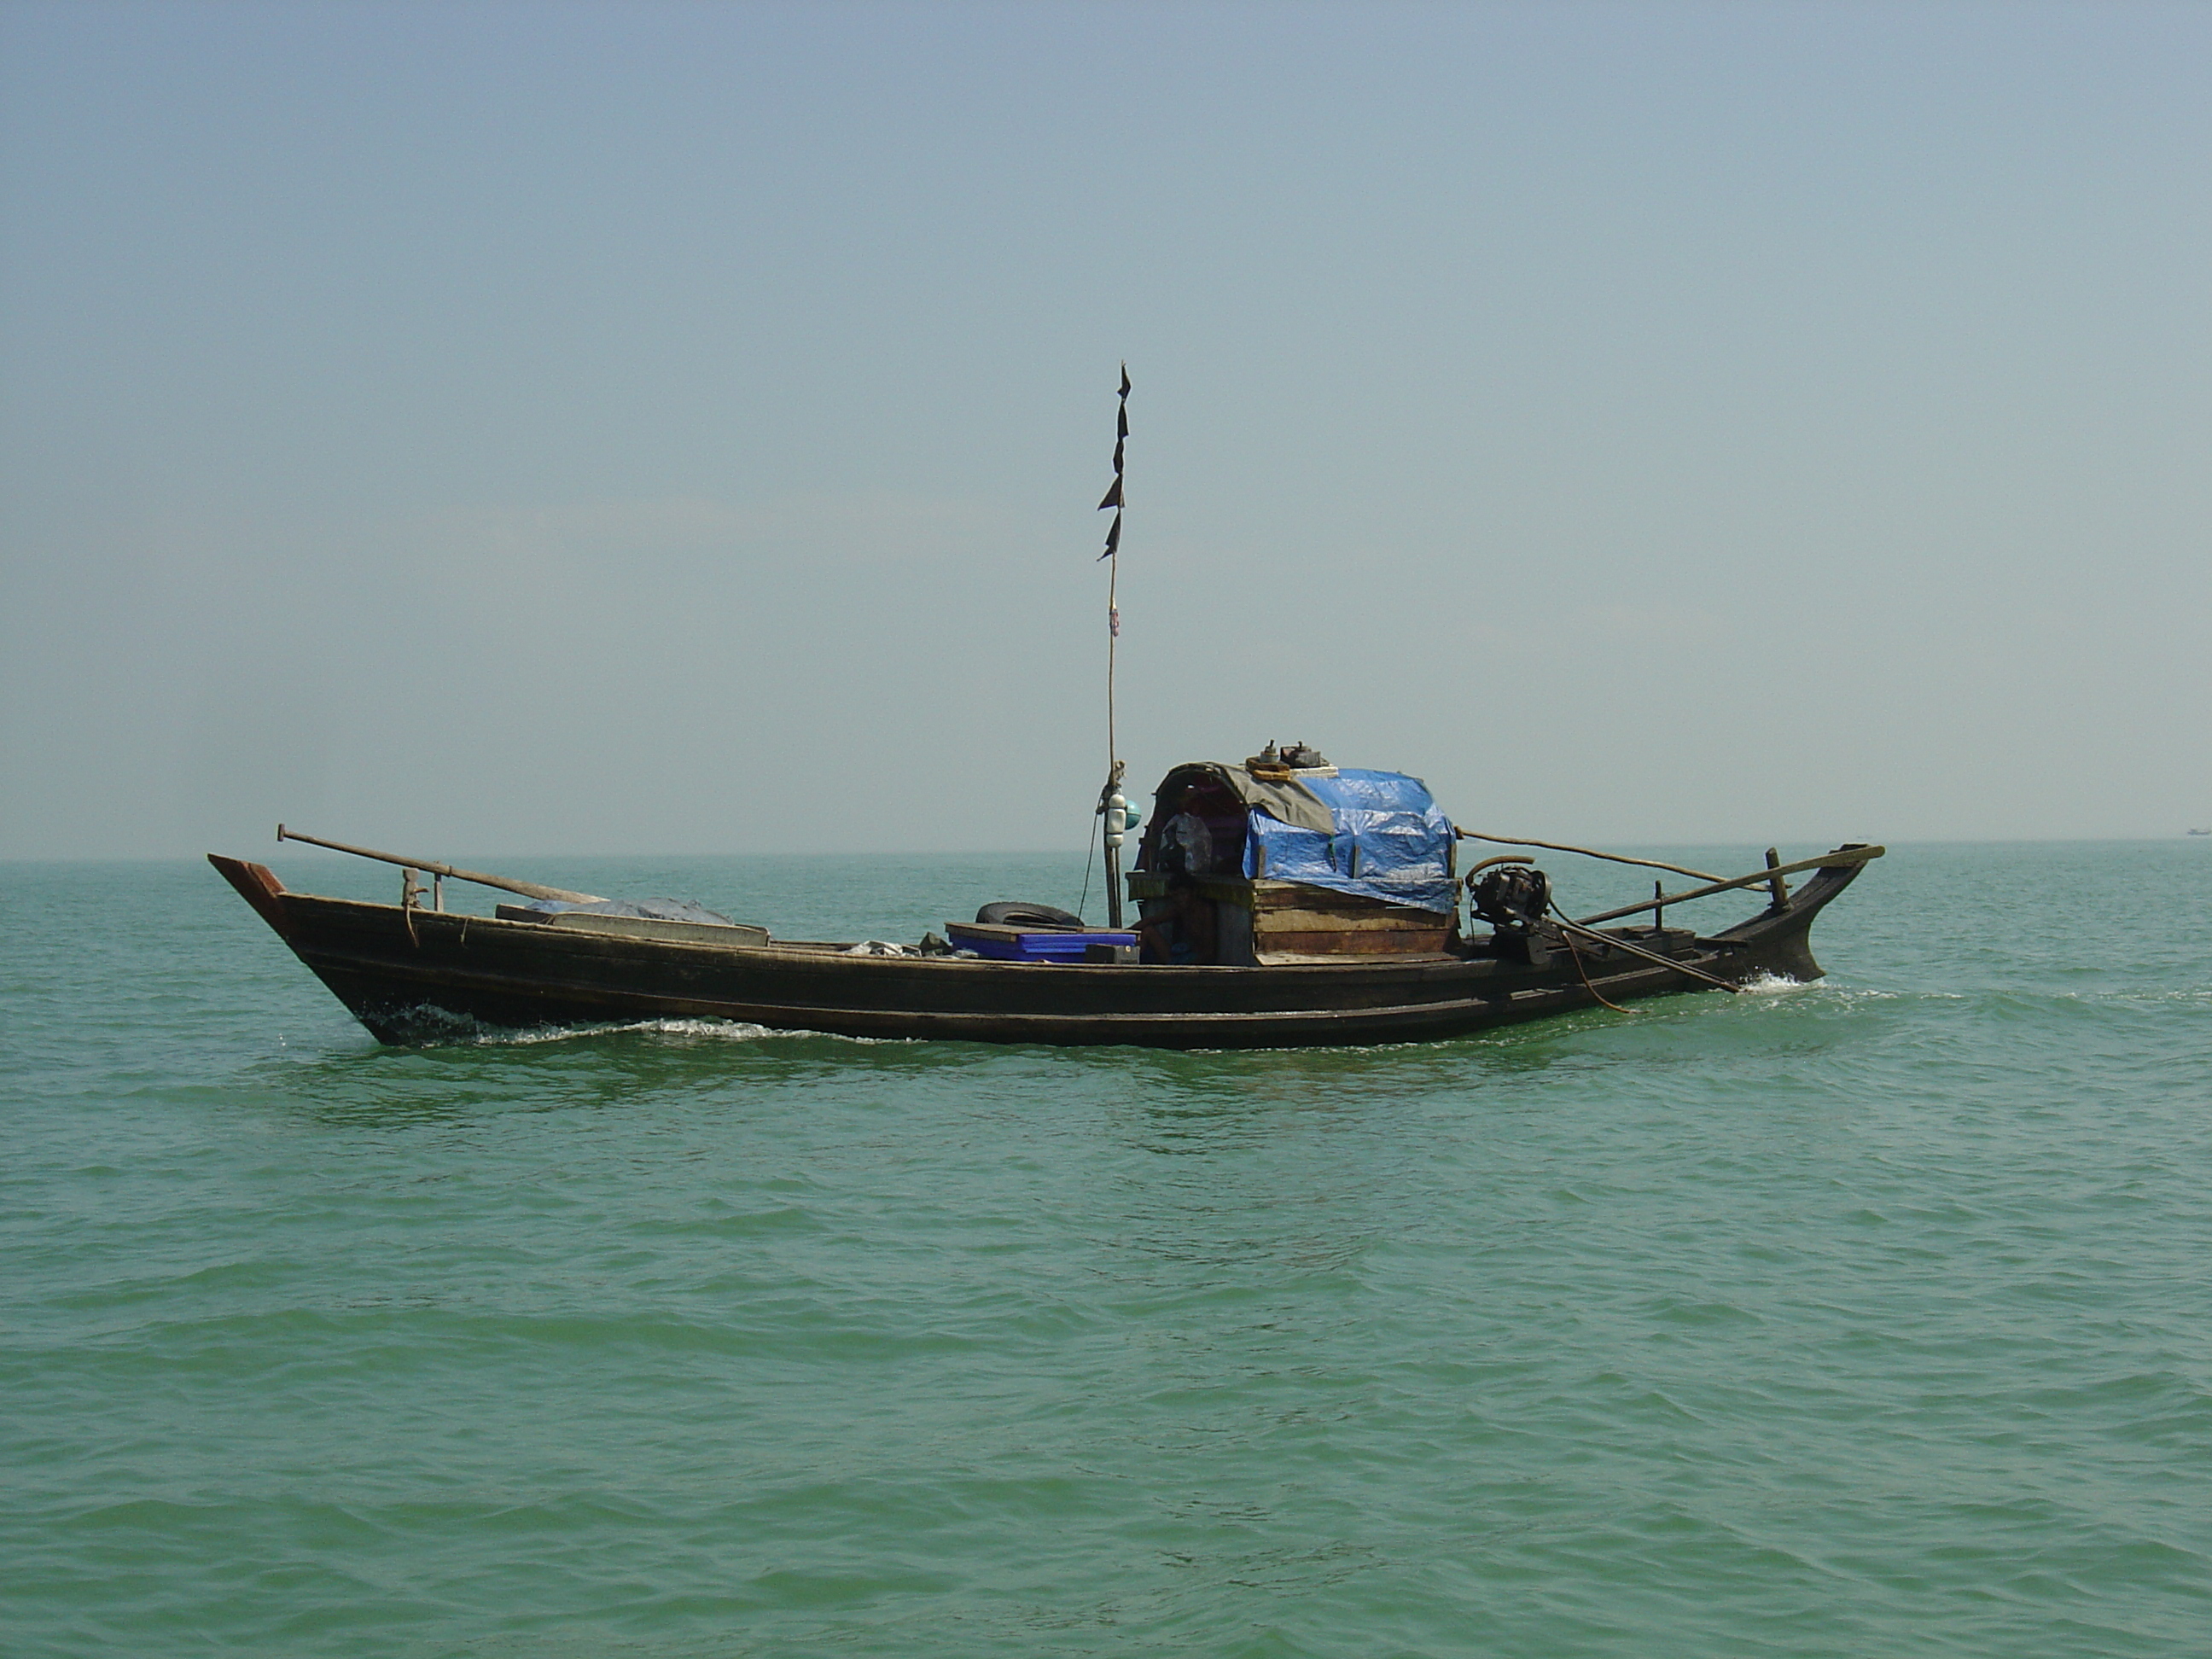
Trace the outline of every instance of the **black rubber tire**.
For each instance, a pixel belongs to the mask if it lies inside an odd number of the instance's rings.
[[[1041,930],[1079,931],[1088,927],[1081,918],[1048,904],[1021,902],[996,902],[981,906],[975,919],[977,924],[1001,926]]]

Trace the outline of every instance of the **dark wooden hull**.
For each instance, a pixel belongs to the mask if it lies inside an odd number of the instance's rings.
[[[264,866],[210,854],[210,861],[378,1040],[403,1045],[452,1037],[457,1019],[502,1028],[616,1024],[663,1018],[708,1018],[852,1036],[1191,1048],[1272,1048],[1407,1042],[1443,1038],[1594,1006],[1707,988],[1688,975],[1609,948],[1555,949],[1540,966],[1474,953],[1251,967],[1030,964],[954,958],[848,956],[833,946],[781,944],[750,948],[598,933],[289,892]],[[1736,984],[1771,975],[1805,981],[1822,975],[1807,939],[1812,918],[1858,874],[1857,862],[1819,869],[1787,902],[1711,938],[1626,927],[1612,935]]]

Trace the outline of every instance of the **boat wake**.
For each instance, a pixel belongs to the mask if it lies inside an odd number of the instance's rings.
[[[765,1039],[793,1038],[872,1043],[892,1040],[865,1037],[840,1037],[836,1034],[769,1027],[746,1022],[706,1018],[668,1018],[574,1025],[501,1026],[427,1004],[387,1015],[387,1024],[405,1035],[409,1047],[532,1047],[634,1035],[668,1037],[688,1042],[750,1042]]]
[[[611,1023],[583,1026],[531,1028],[519,1030],[488,1028],[472,1040],[481,1046],[533,1046],[623,1035],[647,1034],[702,1041],[747,1042],[792,1034],[750,1023],[682,1018],[664,1018],[627,1023]]]
[[[1741,994],[1775,996],[1792,994],[1810,988],[1810,982],[1799,981],[1786,975],[1763,971],[1740,983],[1739,990]]]

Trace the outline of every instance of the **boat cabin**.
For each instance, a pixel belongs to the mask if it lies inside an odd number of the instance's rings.
[[[1272,746],[1240,764],[1197,761],[1176,766],[1162,780],[1127,884],[1139,910],[1148,957],[1242,966],[1340,961],[1345,956],[1444,956],[1456,933],[1455,833],[1419,779],[1397,773],[1336,768],[1303,745],[1280,753]]]

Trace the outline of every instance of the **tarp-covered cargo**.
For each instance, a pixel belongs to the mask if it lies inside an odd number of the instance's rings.
[[[1170,816],[1147,840],[1148,849],[1158,851],[1172,847],[1177,809],[1193,774],[1202,774],[1224,787],[1242,810],[1242,874],[1308,884],[1403,906],[1449,915],[1455,908],[1451,858],[1455,831],[1419,779],[1403,774],[1351,769],[1298,773],[1279,780],[1255,778],[1246,768],[1202,763],[1176,769],[1163,786],[1160,811]]]
[[[1455,833],[1420,780],[1401,774],[1342,769],[1334,775],[1295,781],[1328,809],[1333,822],[1328,833],[1278,819],[1267,808],[1251,811],[1243,864],[1246,875],[1303,883],[1418,908],[1449,913],[1455,906],[1449,860]]]

